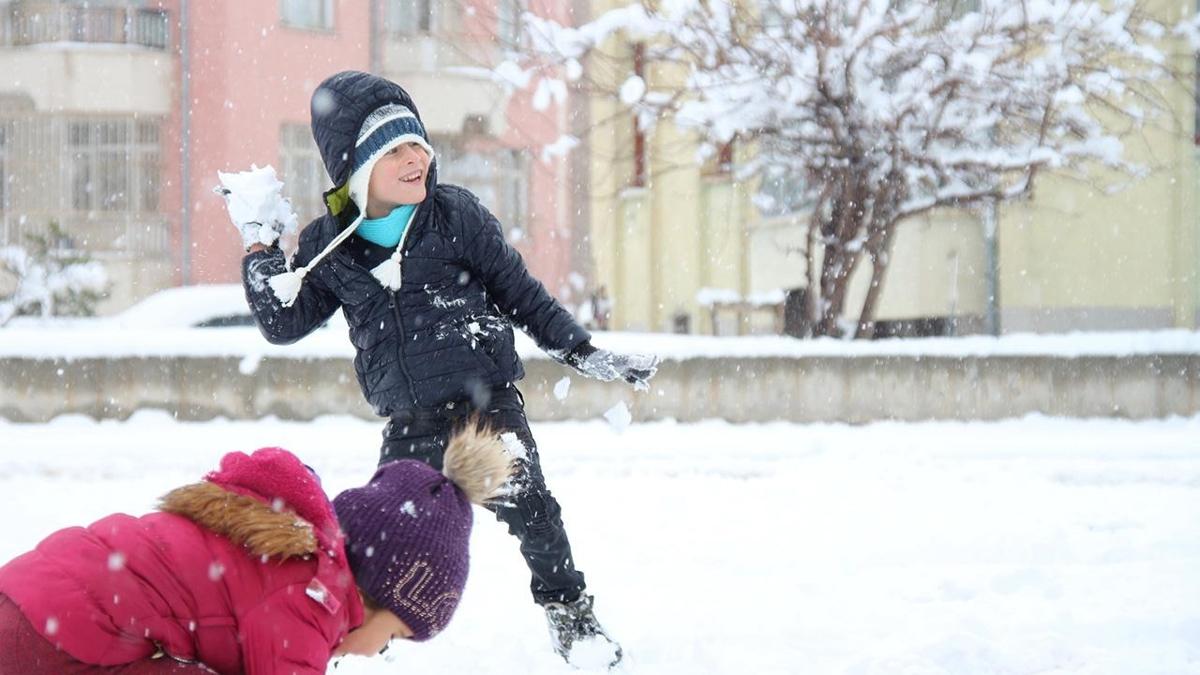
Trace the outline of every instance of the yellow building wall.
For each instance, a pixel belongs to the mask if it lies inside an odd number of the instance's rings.
[[[587,138],[590,177],[588,206],[594,267],[593,285],[607,287],[613,303],[611,328],[620,330],[670,331],[685,327],[691,332],[712,332],[710,313],[696,302],[702,288],[725,288],[744,294],[749,291],[746,246],[747,221],[755,217],[748,190],[733,183],[731,175],[706,175],[697,157],[698,137],[663,120],[646,133],[647,178],[645,187],[633,187],[633,115],[610,101],[597,97],[589,104],[589,116],[594,122]],[[685,71],[656,69],[646,76],[650,83],[683,82]],[[630,45],[611,42],[605,47],[611,58],[628,58]],[[605,70],[596,75],[601,87],[613,88],[620,83],[603,80]],[[617,69],[609,73],[617,78]]]
[[[1198,264],[1197,235],[1197,160],[1193,124],[1195,109],[1193,81],[1194,56],[1178,43],[1174,64],[1185,74],[1185,86],[1163,85],[1172,112],[1153,127],[1124,138],[1125,158],[1152,171],[1147,177],[1138,180],[1100,170],[1100,187],[1053,175],[1040,175],[1032,200],[999,207],[1001,325],[1004,332],[1197,327]],[[1180,5],[1157,0],[1150,5],[1162,17],[1178,16]],[[1104,183],[1123,182],[1129,185],[1116,193],[1103,189]]]

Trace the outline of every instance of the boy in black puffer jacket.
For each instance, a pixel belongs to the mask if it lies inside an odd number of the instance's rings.
[[[609,652],[611,665],[621,659],[620,647],[606,635],[594,617],[582,573],[576,569],[557,503],[546,487],[516,382],[525,374],[514,347],[512,326],[526,330],[546,352],[587,376],[607,381],[622,378],[643,390],[656,370],[657,358],[641,355],[619,355],[592,347],[589,333],[530,275],[518,253],[506,241],[499,223],[468,189],[437,183],[435,154],[410,96],[396,83],[365,73],[349,71],[331,76],[317,88],[312,101],[312,130],[334,186],[325,196],[329,211],[302,230],[291,268],[278,248],[258,243],[256,224],[237,223],[249,248],[242,267],[247,298],[261,331],[272,344],[288,344],[307,336],[341,307],[356,351],[355,368],[362,390],[377,414],[387,418],[380,462],[413,457],[440,468],[448,435],[466,417],[476,413],[504,435],[519,464],[513,497],[493,509],[517,538],[532,574],[533,599],[546,608],[556,650],[571,662],[572,647],[591,645],[577,653]]]

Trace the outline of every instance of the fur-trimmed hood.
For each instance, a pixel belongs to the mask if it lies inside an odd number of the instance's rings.
[[[256,556],[288,558],[316,553],[317,542],[312,525],[292,512],[284,510],[277,511],[256,498],[241,495],[209,482],[201,482],[175,489],[160,499],[159,510],[183,516],[247,549]]]

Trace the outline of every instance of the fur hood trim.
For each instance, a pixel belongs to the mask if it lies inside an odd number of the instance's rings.
[[[201,482],[175,489],[160,499],[159,510],[188,518],[201,526],[246,548],[256,556],[285,558],[305,556],[317,552],[318,545],[313,526],[290,510],[277,510],[257,499],[235,493],[210,482]]]

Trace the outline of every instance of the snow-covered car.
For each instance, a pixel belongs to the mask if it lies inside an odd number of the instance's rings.
[[[243,287],[240,283],[224,284],[206,284],[169,288],[156,292],[122,312],[107,318],[119,327],[144,328],[204,328],[253,327],[255,323],[248,306]],[[340,311],[321,327],[345,327],[345,321]]]
[[[154,293],[120,313],[107,317],[107,321],[123,327],[138,328],[206,328],[240,326],[253,326],[254,322],[241,284],[232,283],[228,284],[205,284],[169,288]]]
[[[110,315],[90,318],[64,317],[43,318],[34,316],[15,317],[5,326],[15,328],[75,328],[86,327],[148,330],[253,327],[255,323],[248,306],[241,283],[223,284],[202,284],[169,288],[158,291],[120,312]],[[339,311],[324,326],[345,327],[344,319]]]

